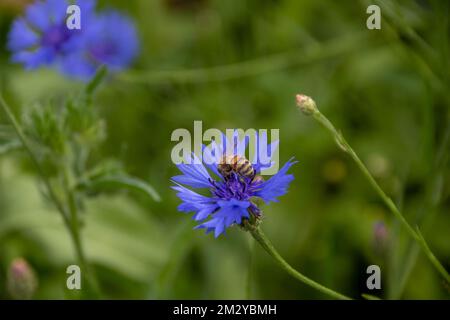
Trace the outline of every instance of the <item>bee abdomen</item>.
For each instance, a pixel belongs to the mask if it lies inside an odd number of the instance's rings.
[[[232,171],[244,177],[252,178],[256,175],[253,167],[249,161],[244,157],[236,155],[230,156],[225,156],[221,164],[219,164],[219,170],[225,177],[229,175]]]

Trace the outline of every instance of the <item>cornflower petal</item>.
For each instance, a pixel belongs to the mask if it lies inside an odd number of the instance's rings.
[[[22,17],[14,21],[10,32],[8,36],[8,40],[7,45],[8,49],[12,51],[16,51],[25,49],[29,48],[38,44],[39,38],[38,34],[30,28],[26,21]]]
[[[290,183],[295,177],[291,174],[286,174],[290,167],[298,162],[290,159],[277,173],[268,180],[261,184],[259,190],[255,192],[255,196],[257,196],[264,200],[266,203],[271,202],[278,202],[277,197],[281,196],[287,193],[287,189]]]

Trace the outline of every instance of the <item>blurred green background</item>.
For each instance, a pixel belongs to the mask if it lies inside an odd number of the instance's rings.
[[[170,159],[172,131],[178,127],[193,131],[193,120],[203,120],[203,128],[280,128],[280,159],[283,163],[293,156],[300,162],[291,169],[295,179],[288,194],[279,202],[263,208],[265,215],[263,227],[275,246],[291,265],[322,284],[353,297],[365,292],[385,298],[430,299],[448,299],[450,290],[380,200],[351,160],[337,148],[332,138],[312,119],[301,114],[295,107],[295,93],[304,93],[313,97],[321,110],[342,132],[383,188],[401,209],[411,225],[420,225],[433,251],[446,268],[450,269],[450,184],[448,131],[450,98],[449,70],[449,6],[447,1],[427,1],[175,0],[100,1],[100,7],[113,7],[131,16],[138,26],[141,48],[139,57],[131,69],[113,77],[100,87],[93,103],[106,124],[107,137],[96,155],[99,159],[113,157],[120,160],[127,171],[153,185],[163,200],[158,203],[140,193],[128,192],[101,195],[86,202],[82,235],[88,259],[95,269],[104,298],[143,299],[307,299],[327,297],[290,278],[258,245],[253,245],[248,235],[236,227],[217,239],[193,228],[195,224],[188,216],[176,211],[180,201],[170,187],[170,178],[178,173]],[[11,298],[6,289],[7,271],[13,258],[24,257],[35,270],[39,283],[34,299],[79,298],[83,295],[65,289],[66,266],[76,263],[70,239],[58,214],[41,193],[42,184],[27,155],[21,149],[3,150],[0,154],[0,298]],[[10,63],[5,44],[12,20],[21,12],[24,1],[0,1],[0,88],[17,113],[25,112],[39,101],[72,95],[84,86],[47,69],[30,72]],[[372,264],[380,265],[382,274],[382,290],[369,291],[366,287],[366,267]],[[368,30],[366,8],[373,3],[381,5],[382,30]],[[0,113],[0,122],[6,125],[6,118]]]

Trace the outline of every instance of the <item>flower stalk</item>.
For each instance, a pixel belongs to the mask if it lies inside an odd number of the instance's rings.
[[[88,281],[88,285],[95,297],[99,297],[99,288],[96,279],[90,271],[86,260],[80,235],[77,209],[73,191],[68,184],[67,177],[66,178],[66,190],[68,201],[67,205],[59,198],[52,184],[45,173],[25,135],[20,125],[16,119],[10,108],[1,95],[0,96],[0,104],[9,121],[12,125],[24,148],[29,155],[44,183],[50,199],[56,207],[61,216],[66,227],[70,234],[80,268],[83,270],[85,277]]]
[[[366,35],[363,33],[358,33],[332,40],[327,42],[320,46],[315,45],[294,50],[270,55],[232,64],[220,65],[207,68],[181,69],[177,70],[137,71],[128,71],[117,76],[119,81],[139,84],[154,85],[165,83],[204,84],[210,82],[218,82],[256,76],[263,74],[309,64],[353,51],[361,41],[365,41]]]
[[[304,95],[297,95],[296,97],[298,106],[306,115],[310,115],[326,129],[330,132],[339,148],[350,156],[369,183],[375,190],[384,203],[405,228],[410,236],[418,243],[427,257],[435,268],[448,283],[450,283],[450,275],[438,260],[430,249],[418,228],[416,232],[411,225],[407,221],[392,200],[387,196],[383,190],[378,184],[364,164],[356,153],[345,139],[341,132],[337,130],[331,122],[320,112],[315,103],[311,98]],[[308,112],[303,111],[307,108]],[[314,108],[308,108],[312,106]]]
[[[344,300],[351,300],[351,298],[344,295],[326,287],[320,284],[304,275],[299,272],[286,262],[283,258],[274,247],[270,241],[259,227],[254,229],[249,229],[249,231],[253,237],[264,249],[280,266],[283,269],[289,274],[298,280],[311,287],[335,299]]]

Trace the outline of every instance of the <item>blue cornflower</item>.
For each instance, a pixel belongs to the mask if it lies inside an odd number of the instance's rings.
[[[70,1],[63,0],[47,0],[36,2],[27,7],[24,17],[20,17],[14,21],[8,37],[7,47],[13,53],[11,61],[23,64],[26,69],[35,69],[39,67],[57,62],[68,54],[81,49],[83,30],[69,30],[66,25],[66,20],[67,16],[66,11]],[[95,0],[78,0],[74,2],[81,8],[84,25],[88,25],[88,22],[92,16],[95,5]]]
[[[13,53],[11,61],[23,64],[26,69],[35,69],[42,66],[55,66],[65,75],[87,80],[92,76],[100,65],[106,65],[110,71],[118,71],[127,67],[138,54],[138,41],[137,32],[132,20],[112,10],[95,15],[95,0],[41,0],[27,7],[25,16],[15,20],[8,37],[8,48]],[[68,30],[66,23],[67,15],[66,11],[69,4],[77,4],[81,10],[81,30]]]
[[[64,59],[62,65],[62,72],[79,78],[86,79],[92,76],[100,65],[106,65],[110,71],[119,71],[129,66],[138,53],[139,47],[139,43],[136,29],[132,20],[115,11],[108,11],[98,15],[93,23],[87,28],[82,40],[83,42],[83,49],[75,52]]]
[[[220,168],[225,158],[244,159],[245,151],[248,145],[248,140],[233,144],[232,153],[227,152],[226,144],[233,143],[226,139],[222,138],[223,143],[212,143],[209,147],[203,146],[203,161],[199,160],[195,154],[185,163],[176,165],[183,174],[173,177],[172,181],[177,185],[172,187],[177,193],[182,202],[177,209],[182,212],[194,212],[193,220],[203,222],[195,228],[205,228],[207,233],[214,231],[215,238],[225,232],[227,228],[235,224],[245,226],[247,221],[254,226],[260,220],[262,213],[255,200],[262,199],[265,203],[276,202],[278,197],[287,193],[287,189],[290,183],[294,178],[292,174],[286,174],[290,167],[297,162],[291,159],[274,175],[266,181],[260,175],[261,171],[270,167],[274,162],[262,164],[257,153],[251,162],[252,174],[250,175],[234,170],[225,174]],[[207,189],[205,195],[200,194],[185,187]],[[272,156],[274,150],[278,145],[278,141],[269,146]],[[267,138],[260,140],[256,139],[256,145],[260,147],[262,142],[267,143]]]

